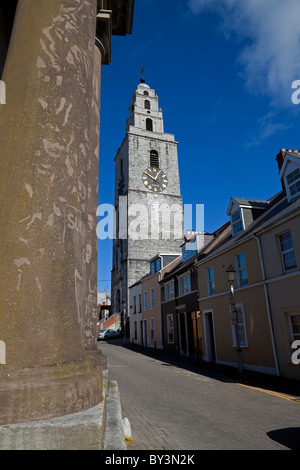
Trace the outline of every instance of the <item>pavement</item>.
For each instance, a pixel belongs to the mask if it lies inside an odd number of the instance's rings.
[[[98,345],[106,356],[110,378],[117,381],[121,399],[122,414],[130,420],[134,440],[128,446],[128,451],[143,450],[187,450],[191,449],[206,450],[244,450],[299,449],[300,436],[299,415],[300,384],[290,380],[249,371],[245,369],[243,376],[239,376],[237,368],[192,361],[185,357],[167,353],[161,350],[134,348],[129,344],[125,345],[122,340],[110,340]]]
[[[21,424],[0,426],[0,450],[127,450],[126,442],[130,442],[130,423],[123,421],[120,396],[117,382],[109,379],[108,369],[103,374],[103,400],[98,406],[82,412],[48,420]],[[196,362],[184,357],[161,350],[145,349],[129,344],[124,344],[122,340],[110,340],[120,343],[128,349],[132,349],[147,356],[152,357],[173,365],[181,365],[187,370],[202,373],[209,377],[225,381],[238,381],[246,386],[261,388],[288,395],[296,401],[300,402],[300,382],[280,377],[266,375],[246,370],[240,377],[236,368],[202,362]]]

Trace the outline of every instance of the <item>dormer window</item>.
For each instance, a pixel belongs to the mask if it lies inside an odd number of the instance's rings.
[[[227,210],[227,215],[230,216],[232,236],[234,236],[247,229],[253,222],[255,220],[262,215],[269,205],[269,201],[264,201],[251,199],[239,198],[231,198],[229,206]]]
[[[232,234],[235,235],[242,231],[243,231],[244,227],[243,228],[243,223],[241,209],[239,209],[237,210],[231,214],[231,222]]]
[[[150,274],[153,274],[157,272],[161,269],[161,259],[162,258],[158,257],[150,263]]]
[[[294,196],[300,195],[300,170],[298,167],[297,169],[286,175],[286,181],[288,186],[288,190],[291,198],[296,197]]]
[[[282,183],[283,188],[286,192],[288,203],[300,197],[300,152],[282,149],[279,155],[277,155],[277,159],[279,168],[279,177]]]

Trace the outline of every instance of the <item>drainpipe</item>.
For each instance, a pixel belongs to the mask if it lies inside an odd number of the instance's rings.
[[[253,233],[253,237],[256,239],[258,248],[261,267],[262,274],[263,278],[264,286],[265,299],[266,303],[268,319],[270,333],[275,363],[276,371],[276,376],[280,376],[276,347],[274,336],[272,317],[271,309],[270,304],[267,286],[266,281],[265,270],[262,253],[261,245],[261,241],[259,237]]]

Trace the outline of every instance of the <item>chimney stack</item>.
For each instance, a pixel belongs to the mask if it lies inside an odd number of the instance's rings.
[[[279,153],[277,154],[276,158],[278,165],[279,172],[280,172],[285,156],[286,151],[285,149],[281,149]]]
[[[278,165],[279,173],[281,169],[283,164],[286,153],[286,151],[285,149],[281,149],[279,153],[277,154],[276,158]],[[282,188],[285,192],[285,187],[284,182],[282,177],[281,182]]]

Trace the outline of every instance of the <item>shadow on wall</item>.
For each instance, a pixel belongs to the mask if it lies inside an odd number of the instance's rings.
[[[1,0],[0,9],[0,78],[1,78],[9,45],[10,39],[11,34],[13,26],[15,13],[17,4],[17,0]]]
[[[286,428],[274,430],[267,433],[268,437],[286,447],[291,450],[300,450],[300,427],[294,427],[292,428]]]

